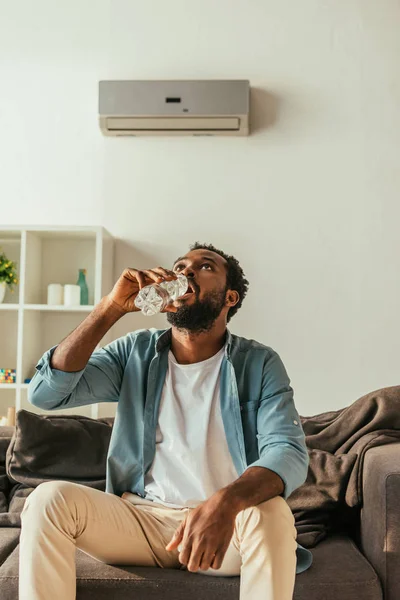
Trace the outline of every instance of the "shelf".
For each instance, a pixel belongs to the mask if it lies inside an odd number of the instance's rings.
[[[96,294],[95,286],[96,258],[96,233],[92,231],[30,231],[26,233],[26,249],[25,286],[24,305],[47,305],[47,293],[49,284],[56,283],[63,285],[70,284],[76,285],[79,275],[79,269],[87,269],[86,277],[89,293],[89,303],[94,305]]]
[[[71,312],[89,312],[94,309],[95,305],[87,305],[71,306],[59,305],[37,304],[26,304],[24,305],[8,303],[0,303],[0,310],[5,311],[10,310],[8,311],[17,310],[22,307],[25,310],[48,311]]]
[[[109,293],[115,284],[114,273],[114,240],[106,230],[99,226],[0,226],[0,252],[4,251],[9,259],[17,263],[19,283],[15,288],[14,295],[7,289],[4,301],[0,306],[0,368],[16,369],[18,384],[0,384],[0,416],[7,414],[7,409],[12,405],[19,411],[22,407],[33,412],[45,413],[28,402],[28,384],[21,383],[27,378],[33,378],[36,372],[36,366],[42,355],[50,348],[57,345],[79,326],[105,295]],[[76,284],[80,267],[87,269],[87,281],[89,292],[89,305],[68,306],[47,304],[48,285],[52,283],[67,284]],[[81,408],[56,411],[56,414],[84,414],[97,419],[99,404]],[[102,345],[109,343],[114,338],[110,329],[103,338]],[[109,403],[102,405],[102,415],[108,416]]]
[[[0,385],[0,389],[7,389],[11,390],[22,389],[28,389],[29,384],[13,384],[1,383]]]
[[[30,233],[34,233],[35,236],[43,240],[80,241],[94,241],[97,234],[109,235],[107,231],[100,226],[73,226],[69,227],[59,226],[43,226],[45,227],[37,226],[30,226],[25,229]]]
[[[89,312],[94,309],[94,305],[88,305],[70,306],[58,305],[36,304],[26,304],[22,306],[26,310],[47,311],[70,312]]]
[[[18,392],[10,387],[13,384],[9,384],[9,389],[7,391],[1,390],[0,393],[0,416],[7,416],[8,408],[16,405],[16,395]]]
[[[19,237],[22,231],[34,232],[41,237],[47,237],[48,238],[61,236],[67,239],[79,237],[84,239],[88,239],[100,233],[107,237],[110,237],[109,232],[101,226],[95,225],[84,225],[80,226],[72,225],[6,225],[1,227],[0,232],[0,238],[10,239]]]
[[[15,243],[20,244],[21,240],[21,232],[19,231],[11,231],[7,232],[2,230],[1,234],[0,235],[0,244],[6,243],[9,244]]]
[[[50,348],[58,344],[80,325],[89,312],[78,310],[63,310],[47,310],[48,306],[44,305],[45,311],[40,304],[38,309],[29,310],[23,310],[23,352],[22,361],[20,365],[21,372],[20,381],[22,382],[27,378],[32,378],[35,373],[35,367],[43,354]]]
[[[0,369],[16,369],[18,374],[17,338],[18,334],[18,317],[19,315],[17,311],[0,311],[0,329],[1,335],[0,340]],[[11,389],[12,384],[8,383],[1,383],[0,387],[6,386],[7,389]]]

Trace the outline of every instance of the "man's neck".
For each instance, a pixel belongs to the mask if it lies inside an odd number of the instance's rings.
[[[226,338],[226,323],[220,325],[216,324],[209,332],[195,334],[186,330],[179,330],[172,326],[171,346],[171,350],[175,357],[176,361],[180,364],[192,364],[206,360],[218,353],[220,349],[224,346]]]

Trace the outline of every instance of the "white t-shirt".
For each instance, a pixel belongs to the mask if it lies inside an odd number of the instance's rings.
[[[156,436],[156,454],[151,468],[145,477],[145,498],[170,507],[194,507],[208,498],[218,490],[236,480],[238,476],[228,448],[220,408],[220,372],[225,346],[218,353],[206,360],[192,364],[178,364],[172,352],[168,356],[168,368],[162,392]]]

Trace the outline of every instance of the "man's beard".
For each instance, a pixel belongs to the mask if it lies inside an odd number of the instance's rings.
[[[170,324],[178,329],[184,329],[194,333],[202,333],[210,330],[224,307],[225,303],[226,288],[223,290],[209,292],[204,299],[200,301],[196,293],[196,300],[190,304],[184,304],[179,307],[177,313],[167,312],[167,319]]]

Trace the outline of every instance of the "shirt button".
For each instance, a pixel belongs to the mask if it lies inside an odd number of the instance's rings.
[[[293,421],[295,425],[298,425],[298,422],[299,421],[295,420]]]

